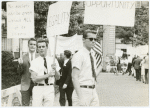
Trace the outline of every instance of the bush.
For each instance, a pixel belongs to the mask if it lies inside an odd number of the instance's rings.
[[[13,86],[20,84],[20,76],[18,72],[17,74],[17,65],[14,65],[17,63],[13,62],[14,58],[12,53],[8,51],[2,51],[2,89],[5,89],[10,87]]]

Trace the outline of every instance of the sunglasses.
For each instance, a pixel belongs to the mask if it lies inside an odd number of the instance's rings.
[[[95,38],[85,38],[88,39],[91,41],[94,41],[92,40],[97,41],[97,39]]]

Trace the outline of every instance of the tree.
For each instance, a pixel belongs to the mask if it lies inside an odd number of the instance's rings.
[[[135,23],[134,27],[116,27],[116,37],[121,39],[121,42],[127,44],[125,43],[129,43],[133,41],[135,45],[135,46],[140,45],[150,44],[149,43],[149,36],[148,38],[149,34],[149,28],[148,30],[149,23],[149,9],[143,6],[140,8],[136,8],[135,15]]]

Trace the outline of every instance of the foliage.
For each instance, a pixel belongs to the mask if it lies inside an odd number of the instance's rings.
[[[46,34],[46,28],[47,22],[47,18],[49,6],[50,5],[56,2],[54,1],[47,1],[43,2],[39,1],[34,1],[34,5],[35,17],[35,36],[36,38],[41,37]]]
[[[14,58],[11,52],[6,51],[2,51],[2,89],[3,89],[16,85],[20,83],[20,77],[18,73],[17,72],[17,65],[15,65],[14,61],[13,63]]]
[[[149,43],[149,36],[148,38],[149,34],[149,27],[148,29],[149,23],[149,8],[146,8],[142,6],[141,8],[136,8],[135,15],[135,23],[134,27],[116,27],[116,37],[120,38],[122,43],[126,43],[125,44],[130,42],[133,41],[135,46],[140,45],[150,44]],[[134,35],[135,33],[136,37]]]
[[[148,29],[149,23],[149,8],[142,7],[140,8],[136,8],[135,15],[135,23],[134,27],[121,27],[116,26],[116,37],[121,39],[121,42],[126,44],[131,42],[134,41],[135,45],[142,45],[150,43],[148,42],[149,28]],[[84,2],[74,1],[73,1],[71,9],[70,21],[68,34],[66,34],[62,35],[68,37],[72,36],[77,33],[80,34],[82,34],[83,30],[90,29],[94,30],[96,31],[98,27],[102,28],[100,29],[98,34],[98,38],[102,38],[103,34],[102,25],[95,25],[83,24],[84,14],[84,7],[80,8],[77,6]],[[46,34],[46,25],[47,21],[48,9],[51,4],[56,3],[56,1],[34,1],[35,20],[35,37],[41,37]],[[6,10],[6,2],[3,1],[2,4],[2,9]],[[139,31],[135,34],[138,36],[134,37],[133,38],[135,31]]]

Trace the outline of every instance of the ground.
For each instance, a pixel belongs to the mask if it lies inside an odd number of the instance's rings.
[[[137,80],[133,77],[132,76],[128,76],[128,74],[122,75],[120,74],[117,76],[112,73],[100,73],[97,79],[97,86],[96,88],[98,93],[100,104],[100,106],[149,106],[149,85],[147,84],[145,84],[139,81],[135,81]],[[58,93],[55,98],[54,106],[60,106],[59,101],[59,96],[60,94]]]
[[[149,85],[147,84],[145,84],[139,81],[136,81],[136,79],[134,77],[130,76],[127,74],[124,75],[120,74],[117,76],[112,73],[100,73],[98,77],[97,78],[97,83],[96,87],[98,94],[99,98],[100,106],[149,106]],[[59,101],[59,93],[57,93],[55,97],[54,104],[54,106],[60,106]],[[20,105],[18,99],[16,98],[14,99],[13,100],[13,106],[18,106]],[[2,106],[5,106],[4,103],[7,99],[8,101],[8,97],[4,98],[3,98],[2,102]]]

